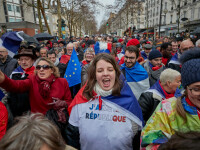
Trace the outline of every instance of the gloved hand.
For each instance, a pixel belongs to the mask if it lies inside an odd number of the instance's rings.
[[[61,100],[58,98],[56,98],[52,97],[53,101],[52,103],[49,103],[49,105],[53,105],[53,109],[56,110],[58,110],[62,108],[65,108],[67,105],[66,101],[62,100]]]
[[[53,105],[53,109],[56,110],[56,111],[58,115],[58,119],[59,117],[58,121],[64,123],[66,122],[66,117],[64,112],[63,112],[66,107],[67,107],[67,103],[63,100],[58,99],[60,98],[56,98],[52,97],[53,101],[52,103],[49,103],[49,105]]]

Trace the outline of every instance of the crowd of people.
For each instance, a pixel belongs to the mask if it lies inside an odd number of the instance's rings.
[[[199,142],[200,128],[200,40],[180,37],[156,37],[155,41],[150,38],[146,37],[90,36],[85,34],[84,38],[55,39],[43,41],[39,44],[22,41],[20,44],[14,41],[16,38],[6,38],[2,35],[0,45],[0,94],[1,98],[0,107],[0,150],[10,150],[12,149],[23,150],[29,149],[34,150],[50,150],[55,149],[62,150],[66,149],[97,150],[121,149],[122,150],[157,149],[161,150],[174,149],[182,149],[184,146],[193,150],[199,149],[199,145],[194,142]],[[17,47],[17,51],[12,56],[10,52]],[[76,72],[78,68],[82,69],[80,75]],[[74,70],[69,76],[66,72],[70,70]],[[192,143],[194,145],[187,145],[187,142]],[[9,47],[6,43],[12,44]]]

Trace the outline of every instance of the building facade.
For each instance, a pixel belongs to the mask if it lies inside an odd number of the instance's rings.
[[[29,35],[32,36],[38,33],[40,33],[40,30],[38,18],[37,9],[34,7],[29,6],[21,0],[1,0],[0,3],[0,24],[1,28],[3,26],[5,27],[7,31],[25,31],[23,32]],[[34,5],[34,1],[32,0],[31,0],[26,1],[30,4]],[[47,20],[49,23],[49,18],[50,18],[47,14]],[[46,27],[44,26],[44,30],[46,30]],[[42,19],[43,23],[44,24],[44,19]]]
[[[137,30],[145,28],[144,23],[144,18],[145,16],[144,11],[145,7],[144,9],[145,4],[143,0],[133,1],[128,0],[123,6],[115,15],[114,17],[108,19],[109,26],[108,27],[108,33],[117,33],[118,36],[123,36],[126,31],[128,35],[129,33],[128,34],[129,31],[132,32],[134,27],[135,30]]]
[[[186,32],[195,30],[200,24],[200,1],[198,0],[145,0],[145,27],[152,28],[154,28],[155,33],[159,34],[159,27],[160,29],[161,36],[168,36],[175,35],[183,31]],[[161,5],[162,3],[162,7],[161,9]]]

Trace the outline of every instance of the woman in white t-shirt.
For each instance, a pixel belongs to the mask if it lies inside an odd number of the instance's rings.
[[[108,54],[103,53],[96,56],[90,66],[88,73],[88,79],[86,83],[79,92],[74,99],[68,110],[70,114],[69,124],[67,132],[68,136],[68,144],[76,148],[84,150],[95,150],[122,149],[130,150],[135,149],[139,149],[140,143],[139,136],[140,138],[140,132],[142,128],[142,113],[137,101],[130,88],[124,79],[119,69],[115,60],[112,56]]]

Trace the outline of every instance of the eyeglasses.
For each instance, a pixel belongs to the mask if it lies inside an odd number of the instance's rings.
[[[7,51],[0,51],[0,53],[5,53]]]
[[[52,66],[46,65],[37,65],[36,68],[36,70],[40,70],[42,68],[45,70],[47,70],[51,68],[52,68]]]
[[[136,58],[134,57],[132,57],[124,56],[125,59],[129,59],[132,60]]]
[[[188,85],[188,88],[193,95],[196,96],[200,95],[200,88],[195,87],[197,88],[190,88]]]

